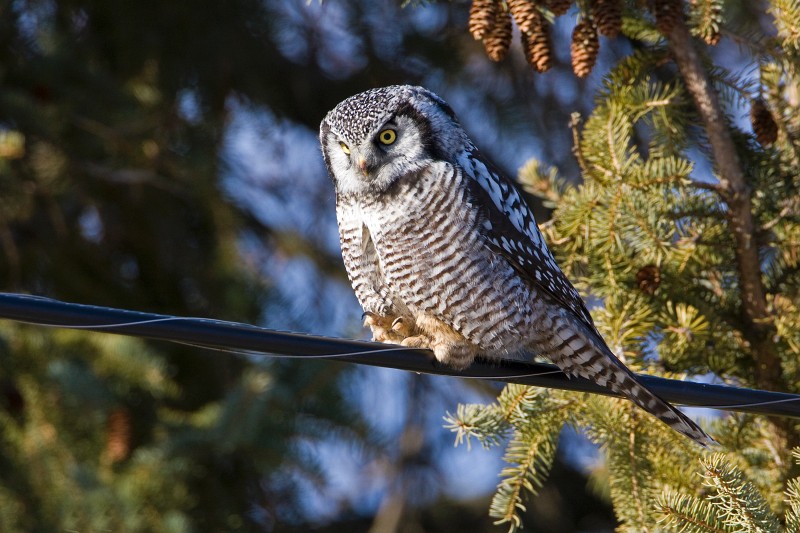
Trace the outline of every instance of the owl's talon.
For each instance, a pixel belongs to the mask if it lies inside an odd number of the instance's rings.
[[[402,317],[398,317],[392,322],[391,329],[402,338],[411,337],[414,332],[414,328],[413,324],[409,325],[408,321]]]
[[[368,311],[363,313],[362,318],[364,318],[364,326],[370,328],[372,332],[372,338],[374,342],[399,343],[410,334],[410,329],[403,318],[394,316],[385,316],[372,312]]]
[[[367,311],[362,314],[362,320],[365,327],[379,324],[380,316],[372,312]]]

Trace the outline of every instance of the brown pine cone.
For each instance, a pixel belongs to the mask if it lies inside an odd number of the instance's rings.
[[[636,273],[636,281],[639,289],[646,294],[651,295],[655,293],[661,282],[661,272],[658,266],[651,264],[643,267]]]
[[[750,118],[754,133],[759,144],[765,147],[772,145],[777,139],[778,127],[771,112],[762,98],[758,98],[752,102]]]
[[[656,27],[664,35],[668,34],[683,17],[683,6],[681,0],[654,0],[653,4],[653,8],[656,20]]]
[[[577,77],[582,78],[586,77],[591,71],[596,61],[599,50],[599,42],[597,32],[591,20],[585,19],[576,25],[573,31],[571,49],[573,71]]]
[[[572,3],[572,0],[543,0],[546,7],[556,16],[560,16],[566,13],[569,9]]]
[[[532,2],[528,0],[508,0],[508,7],[521,32],[526,33],[530,32],[531,28],[539,14],[538,10]]]
[[[470,10],[468,28],[474,39],[481,40],[493,26],[498,6],[495,0],[473,0]]]
[[[483,39],[483,43],[487,54],[492,61],[498,62],[504,59],[508,52],[511,43],[512,33],[512,20],[509,12],[501,8],[497,10],[495,15],[494,24],[491,29],[487,32]]]
[[[541,73],[549,70],[552,64],[551,46],[548,27],[544,18],[537,11],[537,15],[531,25],[531,31],[527,33],[521,33],[521,38],[523,49],[526,59],[537,71]]]
[[[130,454],[132,446],[132,424],[130,411],[122,407],[118,407],[111,411],[107,419],[106,438],[106,455],[111,462],[118,462],[127,458]]]
[[[620,0],[594,0],[592,7],[593,16],[596,21],[599,33],[610,38],[616,37],[620,32],[622,25],[622,8]]]

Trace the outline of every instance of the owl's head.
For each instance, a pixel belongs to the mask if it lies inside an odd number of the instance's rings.
[[[401,179],[413,179],[431,162],[441,160],[452,161],[455,155],[469,142],[450,107],[438,96],[424,88],[412,86],[391,86],[370,90],[353,96],[343,101],[327,114],[320,127],[320,141],[325,162],[339,194],[384,193]]]

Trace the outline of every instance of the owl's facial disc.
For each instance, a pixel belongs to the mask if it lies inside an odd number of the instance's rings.
[[[434,161],[430,123],[410,106],[401,106],[395,113],[386,115],[383,120],[376,121],[371,129],[354,138],[351,131],[329,128],[324,140],[326,160],[340,194],[382,194],[401,181],[415,180],[419,173]]]
[[[388,125],[373,136],[373,141],[364,143],[361,153],[354,159],[356,167],[369,180],[370,174],[375,172],[375,170],[397,155],[389,148],[397,141],[397,131],[394,126]]]
[[[364,187],[377,192],[386,190],[401,179],[413,177],[431,159],[422,137],[420,128],[409,116],[395,116],[374,130],[365,140],[355,147],[350,146],[353,169],[364,179]]]

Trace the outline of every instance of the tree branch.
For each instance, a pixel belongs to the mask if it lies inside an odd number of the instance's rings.
[[[730,209],[729,225],[736,242],[736,255],[739,274],[743,316],[746,327],[744,333],[753,348],[752,354],[755,362],[755,381],[758,386],[780,390],[785,388],[780,361],[772,341],[774,326],[770,320],[760,266],[752,208],[751,191],[746,179],[717,95],[701,62],[685,22],[680,19],[667,33],[669,45],[680,72],[699,112],[709,139],[712,154],[720,180],[718,191]]]
[[[756,386],[771,390],[788,390],[783,378],[783,370],[774,342],[777,331],[768,311],[759,257],[755,223],[753,218],[751,190],[747,182],[724,114],[718,97],[701,62],[685,21],[680,17],[666,34],[670,49],[687,88],[693,99],[705,128],[719,179],[719,194],[729,207],[728,223],[736,244],[735,250],[742,302],[741,313],[744,326],[742,333],[749,344],[754,366],[754,381]],[[769,417],[779,433],[780,447],[787,450],[799,443],[800,437],[791,424],[773,417]]]

